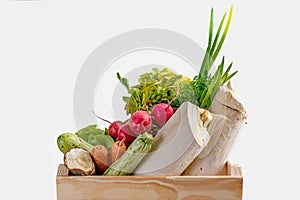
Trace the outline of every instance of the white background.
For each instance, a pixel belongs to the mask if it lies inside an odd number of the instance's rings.
[[[233,5],[234,13],[230,30],[222,52],[229,61],[233,60],[235,68],[240,71],[234,79],[248,109],[248,123],[242,130],[235,146],[230,155],[230,160],[241,165],[244,173],[244,200],[263,199],[299,199],[299,144],[299,88],[299,33],[299,14],[297,2],[293,0],[279,1],[210,1],[188,0],[162,0],[143,1],[139,0],[83,1],[69,0],[5,1],[0,2],[0,95],[1,173],[0,180],[2,185],[0,199],[56,199],[55,177],[58,164],[62,162],[62,156],[56,145],[56,138],[60,133],[68,131],[72,132],[76,131],[73,115],[73,92],[76,79],[81,66],[90,53],[103,42],[115,35],[138,28],[161,28],[176,31],[189,37],[202,46],[206,46],[209,12],[210,8],[214,6],[217,19]]]

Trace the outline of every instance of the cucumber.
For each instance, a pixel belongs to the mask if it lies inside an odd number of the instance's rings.
[[[131,174],[135,169],[144,157],[151,149],[153,140],[153,136],[151,134],[145,133],[143,135],[139,135],[132,143],[125,152],[120,159],[119,159],[112,164],[103,174],[103,175],[108,176],[123,176]]]
[[[63,154],[64,152],[64,154],[70,150],[70,149],[75,148],[81,148],[86,150],[90,152],[91,153],[94,146],[88,143],[79,137],[79,136],[72,133],[62,133],[57,139],[57,143],[58,147]]]

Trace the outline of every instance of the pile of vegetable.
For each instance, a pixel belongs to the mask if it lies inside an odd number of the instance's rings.
[[[100,119],[110,123],[108,129],[102,130],[97,128],[96,125],[91,125],[84,128],[75,133],[64,133],[59,136],[57,140],[57,144],[61,152],[65,154],[65,164],[74,174],[81,175],[101,174],[106,175],[120,175],[131,174],[142,159],[146,153],[150,151],[153,138],[155,132],[152,130],[157,130],[157,127],[161,127],[170,119],[174,112],[171,106],[167,104],[162,103],[154,106],[151,115],[147,112],[142,110],[134,112],[129,119],[124,122],[118,121],[111,122],[99,117]],[[88,165],[82,162],[82,157],[86,157],[87,153],[91,154],[91,158],[84,160],[89,160],[90,164]],[[95,163],[95,170],[90,170],[90,166],[93,166]],[[77,150],[81,149],[79,156]],[[76,151],[72,149],[77,149]]]
[[[131,174],[139,163],[150,149],[154,137],[146,131],[149,132],[152,126],[152,119],[148,113],[144,111],[137,111],[131,117],[129,122],[123,123],[119,121],[116,121],[110,124],[109,128],[105,130],[98,129],[95,125],[91,125],[84,128],[75,133],[62,133],[57,139],[57,145],[61,152],[64,153],[64,161],[69,170],[75,175],[90,175],[94,174],[113,175],[126,175]]]
[[[230,80],[237,72],[230,73],[233,63],[230,63],[226,69],[224,57],[213,74],[209,73],[220,51],[225,39],[230,25],[232,14],[231,8],[224,30],[222,31],[225,20],[226,12],[223,17],[213,38],[213,8],[211,11],[208,44],[199,73],[192,79],[165,68],[161,70],[153,68],[151,72],[140,75],[137,86],[130,86],[128,80],[117,73],[117,77],[124,86],[128,92],[129,96],[124,97],[126,114],[130,115],[129,119],[123,122],[119,121],[110,122],[100,117],[99,118],[110,124],[105,130],[98,129],[96,125],[90,125],[82,129],[75,133],[63,133],[57,139],[57,146],[64,155],[64,162],[66,167],[75,175],[91,175],[93,174],[115,176],[120,175],[131,175],[135,169],[144,157],[151,149],[153,140],[158,131],[171,119],[173,115],[183,102],[189,101],[203,109],[208,109],[219,88]]]

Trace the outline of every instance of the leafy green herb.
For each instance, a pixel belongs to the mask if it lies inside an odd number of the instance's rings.
[[[94,146],[98,145],[100,144],[105,146],[108,149],[109,153],[112,145],[113,145],[114,141],[112,137],[108,135],[107,136],[108,131],[99,129],[97,129],[97,125],[90,125],[78,131],[76,134],[77,135],[88,143]]]
[[[138,80],[139,84],[135,86],[130,88],[129,91],[130,97],[123,97],[123,100],[126,102],[125,109],[127,112],[127,114],[131,114],[138,110],[142,110],[149,111],[153,105],[161,103],[169,103],[176,95],[181,85],[185,84],[186,86],[191,80],[183,75],[179,75],[166,68],[160,70],[154,67],[150,73],[145,73],[140,76]],[[118,79],[128,84],[128,80],[126,78],[122,78],[119,73],[117,73]],[[179,99],[170,104],[174,107],[180,107]],[[123,84],[126,88],[125,84]]]

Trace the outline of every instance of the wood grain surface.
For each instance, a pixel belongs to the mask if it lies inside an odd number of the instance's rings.
[[[243,179],[241,169],[238,165],[231,164],[228,162],[225,166],[222,172],[226,175],[210,176],[95,176],[76,176],[70,175],[68,169],[63,164],[59,165],[56,178],[57,192],[57,199],[60,200],[88,200],[101,199],[105,200],[118,199],[128,199],[132,200],[137,199],[142,200],[175,199],[216,200],[238,200],[242,199],[242,193]]]

